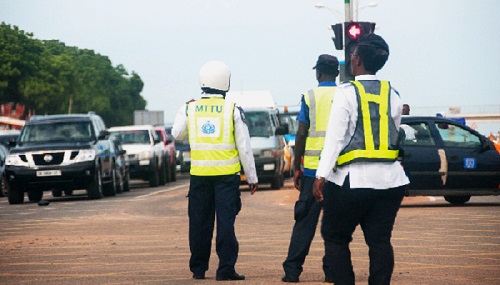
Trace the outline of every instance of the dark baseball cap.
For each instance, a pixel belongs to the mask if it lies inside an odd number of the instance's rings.
[[[323,54],[319,56],[316,65],[312,68],[314,69],[318,69],[319,71],[331,74],[337,74],[339,66],[339,62],[337,58],[334,56],[327,54]]]
[[[370,47],[376,49],[382,50],[388,53],[389,55],[389,47],[385,40],[380,36],[372,33],[368,34],[366,34],[360,37],[357,46],[365,46]]]

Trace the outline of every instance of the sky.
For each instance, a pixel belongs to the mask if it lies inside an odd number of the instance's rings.
[[[299,103],[301,94],[317,85],[313,68],[319,54],[331,54],[343,59],[343,51],[335,50],[332,40],[333,33],[328,26],[344,21],[344,0],[104,0],[0,0],[0,21],[16,26],[42,40],[59,40],[69,46],[92,50],[109,57],[114,66],[121,64],[129,71],[138,73],[145,85],[141,94],[147,101],[147,110],[165,110],[165,122],[172,122],[180,106],[190,99],[200,97],[198,74],[200,67],[209,60],[222,60],[231,67],[231,90],[270,90],[279,105],[295,105]],[[385,38],[390,48],[390,56],[386,65],[378,74],[380,79],[389,80],[398,91],[404,103],[410,104],[413,114],[430,115],[421,113],[436,109],[446,111],[449,106],[461,106],[464,111],[469,106],[485,106],[488,112],[500,113],[500,83],[498,79],[500,60],[500,26],[497,20],[500,13],[500,0],[427,0],[413,1],[391,0],[359,0],[358,20],[377,23],[376,33]],[[320,2],[330,9],[319,9],[314,6]],[[370,2],[378,3],[377,7],[367,7]]]

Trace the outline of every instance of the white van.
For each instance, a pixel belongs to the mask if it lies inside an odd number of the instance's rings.
[[[284,149],[286,144],[283,136],[285,133],[285,128],[280,125],[277,115],[278,111],[274,99],[269,91],[239,91],[227,93],[226,100],[234,102],[244,110],[246,121],[250,134],[252,151],[253,151],[259,184],[271,183],[271,189],[280,189],[284,183]]]

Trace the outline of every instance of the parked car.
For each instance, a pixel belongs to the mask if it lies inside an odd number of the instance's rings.
[[[109,155],[111,158],[113,166],[111,176],[113,177],[115,190],[116,193],[120,193],[125,192],[130,190],[129,181],[130,180],[129,169],[126,152],[123,148],[120,141],[113,136],[109,136],[108,140],[103,140],[99,141],[103,149],[109,150]]]
[[[162,140],[163,144],[165,148],[167,165],[167,182],[176,181],[176,168],[177,162],[176,164],[175,141],[170,134],[167,129],[163,126],[155,126],[155,131]]]
[[[103,120],[97,115],[90,113],[88,114],[62,115],[33,116],[23,127],[15,146],[11,148],[6,161],[5,172],[6,190],[8,198],[10,204],[19,204],[24,202],[24,193],[27,192],[30,201],[37,202],[41,200],[44,191],[52,191],[53,196],[61,196],[63,191],[67,194],[71,194],[74,189],[86,189],[88,196],[92,199],[99,199],[103,196],[109,196],[113,195],[114,182],[111,175],[112,163],[99,142],[106,139],[107,133]]]
[[[267,108],[247,108],[245,112],[246,121],[249,131],[251,142],[259,183],[270,183],[272,189],[280,189],[284,184],[284,179],[285,159],[284,152],[286,145],[285,140],[283,136],[286,132],[285,128],[279,124],[276,110]]]
[[[8,150],[6,147],[0,144],[0,197],[4,197],[6,195],[5,180],[4,176],[5,162],[7,156],[9,151]]]
[[[132,126],[113,127],[109,129],[110,135],[120,141],[127,154],[129,166],[130,179],[142,179],[149,182],[150,187],[154,187],[166,184],[167,174],[167,155],[162,141],[155,131],[153,125],[130,125]]]
[[[190,145],[188,140],[187,138],[181,141],[176,141],[176,159],[177,163],[180,167],[180,171],[183,172],[189,172],[190,170],[191,161],[190,150]]]
[[[500,154],[489,139],[467,126],[453,120],[437,117],[410,117],[404,116],[402,120],[400,142],[402,152],[402,163],[410,179],[410,184],[406,193],[411,196],[423,195],[428,196],[444,196],[445,200],[453,204],[463,204],[470,200],[470,196],[491,195],[500,195]]]
[[[19,130],[0,130],[0,145],[2,145],[8,148],[10,148],[15,142],[19,136],[20,132]]]

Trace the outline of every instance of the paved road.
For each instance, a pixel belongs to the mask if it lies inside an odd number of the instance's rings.
[[[187,234],[187,180],[181,179],[164,187],[150,188],[144,183],[134,183],[131,192],[99,200],[89,200],[84,196],[53,198],[48,193],[43,197],[51,201],[49,206],[41,207],[36,204],[8,205],[6,198],[0,198],[0,285],[43,284],[121,284],[215,284],[217,257],[213,254],[206,280],[193,280],[188,268],[189,252]],[[440,198],[413,197],[405,199],[397,220],[393,237],[396,259],[393,284],[449,285],[500,284],[500,197],[474,197],[463,207],[452,206]],[[284,190],[263,189],[252,196],[246,191],[242,192],[243,208],[237,219],[237,234],[241,245],[237,271],[248,276],[244,282],[227,282],[223,284],[279,284],[282,273],[281,263],[285,257],[293,221],[293,204],[298,194],[288,179]],[[314,241],[300,283],[321,284],[324,277],[321,270],[322,242],[318,227],[317,237]],[[358,284],[367,284],[368,265],[367,248],[358,229],[351,247]]]

